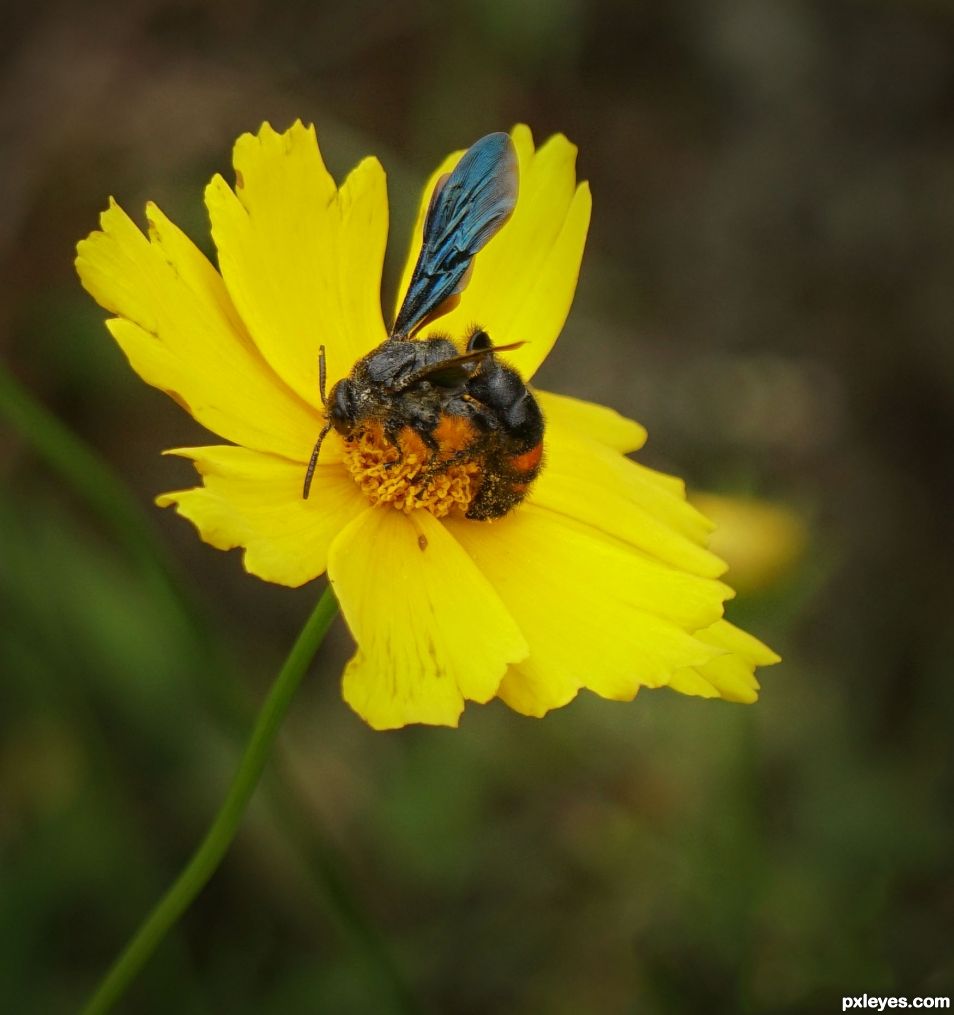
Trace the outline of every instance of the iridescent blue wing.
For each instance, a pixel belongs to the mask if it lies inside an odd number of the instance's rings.
[[[407,292],[392,329],[392,337],[406,339],[446,300],[462,291],[467,283],[473,258],[505,223],[512,213],[517,199],[518,181],[517,156],[509,136],[504,133],[492,133],[479,140],[466,151],[451,174],[438,181],[424,223],[422,247]]]

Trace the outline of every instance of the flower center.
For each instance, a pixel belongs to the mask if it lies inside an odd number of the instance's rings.
[[[448,465],[438,471],[431,467],[433,456],[416,434],[406,429],[400,440],[402,455],[395,446],[384,439],[381,426],[373,424],[346,440],[343,460],[355,481],[372,505],[389,505],[408,514],[417,509],[426,509],[439,519],[456,510],[462,514],[466,512],[478,490],[481,470],[477,462],[471,461]]]

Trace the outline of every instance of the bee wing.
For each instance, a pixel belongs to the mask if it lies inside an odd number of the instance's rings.
[[[397,391],[404,390],[423,380],[428,380],[440,387],[451,387],[465,382],[474,372],[471,367],[479,366],[479,362],[490,357],[496,352],[509,351],[522,347],[526,342],[517,341],[509,344],[479,349],[427,365],[407,376],[392,390]]]
[[[516,153],[509,135],[500,132],[490,134],[479,140],[464,153],[453,172],[438,181],[425,218],[421,251],[392,331],[394,337],[407,338],[447,299],[461,292],[467,283],[473,258],[508,220],[515,206],[518,188],[518,173]]]

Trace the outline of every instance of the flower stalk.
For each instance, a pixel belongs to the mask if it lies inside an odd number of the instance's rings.
[[[83,1011],[84,1015],[101,1015],[111,1009],[146,962],[166,934],[192,902],[214,873],[232,841],[268,760],[276,737],[295,692],[337,613],[337,603],[330,586],[324,592],[297,639],[264,702],[228,793],[208,832],[185,868],[140,927],[104,977]]]

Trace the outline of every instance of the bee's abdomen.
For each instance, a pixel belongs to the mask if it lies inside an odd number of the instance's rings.
[[[488,459],[480,489],[465,516],[476,520],[489,520],[503,516],[519,504],[527,494],[533,481],[540,472],[543,462],[543,443],[542,438],[530,449],[518,454],[503,455]]]
[[[513,509],[523,500],[543,465],[543,416],[536,400],[515,371],[501,366],[498,377],[494,394],[508,393],[507,403],[494,406],[498,429],[488,434],[488,446],[480,488],[467,513],[467,518],[485,522],[501,517]],[[520,382],[519,388],[513,383],[514,379]]]
[[[543,449],[542,435],[535,445],[527,451],[509,457],[509,466],[517,476],[525,477],[528,482],[537,476],[542,465]]]

